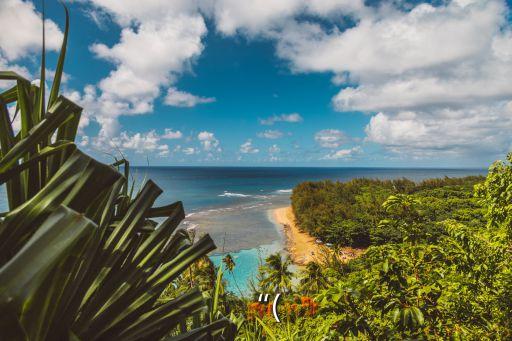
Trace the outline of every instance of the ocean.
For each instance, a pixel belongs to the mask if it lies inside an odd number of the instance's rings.
[[[327,179],[345,181],[355,178],[366,178],[389,179],[406,178],[417,181],[429,178],[446,177],[460,177],[470,175],[484,175],[488,172],[484,169],[431,169],[379,168],[334,168],[262,167],[132,167],[133,178],[139,183],[145,178],[151,179],[165,191],[157,200],[157,205],[163,205],[179,200],[183,202],[186,213],[186,218],[183,223],[183,227],[195,231],[196,236],[208,232],[216,243],[217,249],[209,256],[216,265],[221,264],[222,256],[229,252],[233,257],[236,265],[233,274],[227,273],[225,275],[229,290],[238,293],[234,278],[244,293],[248,292],[248,281],[256,273],[259,261],[269,254],[283,249],[283,237],[280,227],[273,222],[269,214],[270,209],[289,205],[291,192],[294,186],[301,182]],[[5,188],[0,185],[0,210],[7,210]]]

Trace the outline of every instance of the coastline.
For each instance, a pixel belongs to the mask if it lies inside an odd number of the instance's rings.
[[[317,243],[314,237],[305,232],[301,231],[296,223],[294,215],[291,206],[287,206],[270,210],[270,214],[274,222],[280,225],[280,229],[284,232],[284,245],[294,264],[303,266],[313,261],[320,262],[323,255],[331,250],[327,247]],[[340,256],[345,263],[350,260],[358,257],[364,253],[365,249],[345,247],[340,250]]]
[[[284,233],[284,245],[294,263],[298,265],[305,265],[313,261],[318,261],[321,254],[325,248],[315,242],[315,238],[309,235],[308,233],[300,231],[295,221],[295,218],[291,206],[287,206],[271,210],[272,217],[276,224],[280,224],[280,228]]]

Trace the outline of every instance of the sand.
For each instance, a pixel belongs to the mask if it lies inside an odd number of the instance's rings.
[[[305,265],[313,261],[321,262],[326,252],[333,252],[330,248],[316,242],[316,239],[307,233],[300,230],[296,223],[292,208],[290,207],[281,207],[273,210],[272,214],[275,221],[283,227],[286,241],[286,248],[293,262],[298,265]],[[357,257],[364,253],[364,249],[358,249],[348,247],[340,249],[340,256],[342,260],[347,261]]]

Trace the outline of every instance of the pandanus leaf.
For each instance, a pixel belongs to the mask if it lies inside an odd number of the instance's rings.
[[[0,221],[0,339],[19,340],[104,340],[108,339],[131,340],[153,340],[171,336],[180,340],[202,338],[232,340],[236,329],[232,323],[217,312],[218,320],[213,321],[200,291],[192,291],[164,303],[158,301],[162,292],[192,264],[216,247],[208,234],[192,245],[188,233],[178,226],[185,216],[182,202],[177,202],[159,207],[152,207],[162,190],[149,179],[133,198],[135,180],[129,178],[129,162],[123,158],[112,165],[105,165],[79,151],[74,143],[77,134],[82,108],[59,94],[69,30],[69,14],[65,5],[66,21],[62,45],[46,109],[44,105],[45,59],[43,52],[39,87],[13,72],[0,71],[0,80],[12,80],[17,84],[0,94],[0,184],[5,182],[9,208]],[[21,131],[15,132],[8,106],[14,106],[21,122]]]

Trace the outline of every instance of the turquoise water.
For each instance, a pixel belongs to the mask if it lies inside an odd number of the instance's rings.
[[[238,295],[245,295],[249,294],[249,282],[256,274],[259,265],[266,255],[275,252],[281,251],[282,247],[281,243],[277,242],[270,245],[263,245],[257,248],[254,248],[231,253],[235,263],[235,267],[232,273],[228,272],[223,266],[224,277],[227,283],[227,289],[232,292]],[[215,266],[223,265],[222,260],[224,253],[210,256]]]
[[[414,169],[380,168],[293,168],[203,167],[132,167],[135,179],[140,181],[146,177],[151,179],[165,191],[157,200],[157,205],[164,205],[179,200],[183,201],[187,216],[182,226],[198,234],[208,233],[216,243],[218,249],[210,255],[214,263],[220,264],[222,255],[229,251],[234,258],[236,265],[233,276],[226,272],[225,278],[228,283],[228,289],[237,294],[234,277],[242,292],[247,292],[247,281],[256,273],[259,259],[271,253],[282,249],[282,237],[279,227],[272,222],[268,213],[270,209],[289,205],[289,197],[294,186],[302,181],[327,179],[345,181],[360,177],[386,179],[407,178],[417,181],[428,178],[445,177],[459,177],[469,175],[486,175],[486,169]],[[0,185],[0,210],[4,212],[7,208],[5,188]]]

